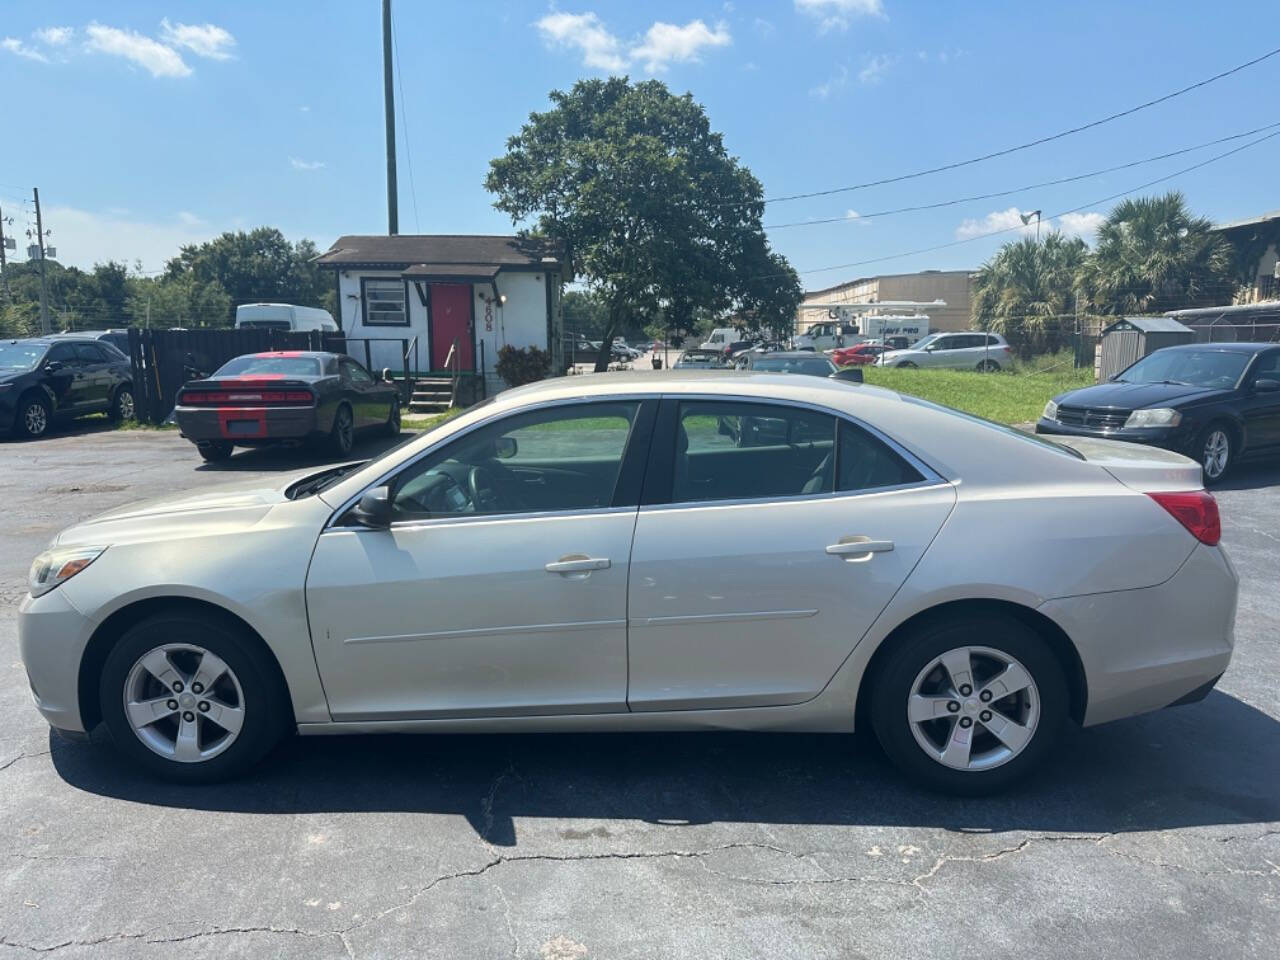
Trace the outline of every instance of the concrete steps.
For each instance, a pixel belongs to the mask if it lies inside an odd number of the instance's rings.
[[[413,413],[438,413],[447,411],[450,407],[452,392],[451,379],[444,377],[433,377],[415,379],[408,410]]]

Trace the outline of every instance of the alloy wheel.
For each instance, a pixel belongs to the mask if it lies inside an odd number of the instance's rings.
[[[26,408],[24,412],[24,423],[27,433],[31,436],[41,436],[48,427],[48,414],[42,403],[32,401]]]
[[[913,736],[922,750],[938,763],[957,770],[986,770],[1006,764],[1020,754],[1033,739],[1041,716],[1040,697],[1031,673],[1013,656],[990,647],[970,646],[954,648],[933,659],[920,671],[912,685],[906,708]]]
[[[123,692],[125,716],[135,735],[151,751],[166,759],[182,763],[195,763],[209,760],[227,750],[238,738],[244,722],[245,700],[241,685],[233,670],[218,656],[198,645],[183,643],[169,643],[152,649],[137,660],[127,675]]]
[[[334,429],[337,448],[341,453],[346,453],[352,448],[354,440],[354,430],[352,416],[348,408],[344,407],[339,409]]]
[[[122,420],[132,420],[135,416],[135,404],[133,394],[128,390],[122,390],[119,394],[117,400],[117,408],[119,415]]]
[[[1208,479],[1217,479],[1223,475],[1229,462],[1230,452],[1230,442],[1225,430],[1218,428],[1211,431],[1207,437],[1204,445],[1202,463],[1205,474]]]

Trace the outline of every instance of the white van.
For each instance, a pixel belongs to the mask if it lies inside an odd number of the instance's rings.
[[[810,350],[818,352],[825,352],[854,343],[859,334],[859,329],[856,323],[843,320],[830,320],[812,324],[808,329],[792,338],[792,350]]]
[[[734,328],[715,328],[706,341],[701,344],[701,349],[714,350],[722,350],[729,344],[743,339]]]
[[[313,331],[336,332],[340,329],[329,313],[322,309],[279,303],[240,304],[236,310],[236,328],[263,329],[276,329],[290,331]]]

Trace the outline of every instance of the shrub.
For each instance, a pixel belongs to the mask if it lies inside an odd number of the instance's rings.
[[[518,348],[509,345],[499,348],[495,371],[511,388],[540,380],[548,376],[551,366],[551,357],[549,352],[535,347]]]

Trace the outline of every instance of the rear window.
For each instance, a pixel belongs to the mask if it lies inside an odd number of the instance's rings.
[[[242,320],[237,322],[237,327],[241,328],[258,329],[268,329],[291,330],[293,326],[289,320],[276,320],[254,319],[252,320]]]
[[[312,357],[265,355],[249,355],[235,358],[225,364],[215,372],[214,376],[240,376],[256,374],[269,374],[285,376],[319,376],[321,372],[321,364],[319,359]]]
[[[918,405],[974,423],[1036,445],[1079,460],[1087,460],[1085,456],[1075,449],[1048,439],[1043,436],[1026,432],[1019,429],[949,407],[906,394],[901,394],[901,399],[906,402]]]

